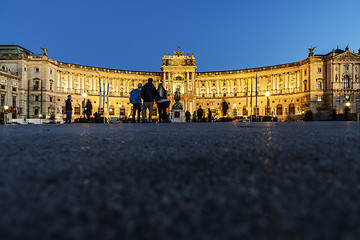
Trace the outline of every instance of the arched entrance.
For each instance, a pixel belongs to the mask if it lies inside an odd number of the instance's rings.
[[[289,103],[289,114],[295,115],[295,104],[291,103],[290,105]]]
[[[247,106],[243,106],[243,111],[242,112],[243,116],[248,116],[248,110]]]
[[[283,115],[283,109],[281,104],[278,104],[277,107],[276,115],[281,116]]]

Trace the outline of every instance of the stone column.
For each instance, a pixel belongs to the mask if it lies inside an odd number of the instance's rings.
[[[86,86],[85,88],[86,79],[85,81],[86,77],[83,73],[82,75],[82,92],[85,92],[86,90]]]
[[[59,92],[60,92],[61,82],[61,71],[57,71],[57,76],[56,80],[57,78],[56,85],[56,91]]]

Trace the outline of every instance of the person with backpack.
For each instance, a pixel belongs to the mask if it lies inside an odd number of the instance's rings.
[[[142,112],[143,122],[146,122],[147,120],[146,114],[146,110],[149,109],[149,115],[148,122],[150,122],[151,124],[152,118],[153,104],[156,97],[156,89],[152,82],[153,82],[153,78],[149,78],[147,83],[142,87],[141,92],[141,97],[143,100],[143,105]]]
[[[140,82],[137,89],[133,89],[130,93],[130,103],[134,104],[133,105],[132,122],[135,123],[135,119],[136,111],[138,112],[137,121],[139,124],[140,120],[140,113],[142,105],[141,96],[141,91],[142,85]]]
[[[164,124],[167,120],[167,111],[166,113],[167,105],[167,93],[165,89],[164,88],[162,83],[160,83],[157,90],[156,95],[156,102],[158,107],[159,115],[159,123],[163,122]]]

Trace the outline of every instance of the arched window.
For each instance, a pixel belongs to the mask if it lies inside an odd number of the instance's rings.
[[[36,78],[34,78],[33,81],[33,90],[39,90],[40,88],[40,79]]]
[[[248,111],[247,106],[243,106],[243,116],[248,116]]]
[[[289,114],[293,114],[294,116],[295,112],[295,106],[292,102],[290,105],[289,103]]]
[[[321,81],[318,81],[318,89],[321,90],[322,89],[322,85]]]
[[[349,77],[350,76],[346,75],[344,77],[344,87],[345,89],[350,88],[350,84]]]
[[[109,115],[115,115],[115,109],[113,105],[110,105],[109,110]]]
[[[281,104],[278,104],[277,106],[277,110],[276,114],[279,115],[283,115],[283,109]]]

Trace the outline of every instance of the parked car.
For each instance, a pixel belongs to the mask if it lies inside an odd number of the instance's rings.
[[[233,118],[233,122],[250,122],[250,119],[245,118],[247,117],[241,116],[235,116],[237,117]]]
[[[112,117],[109,119],[109,123],[122,123],[123,121],[124,120],[120,117]]]

